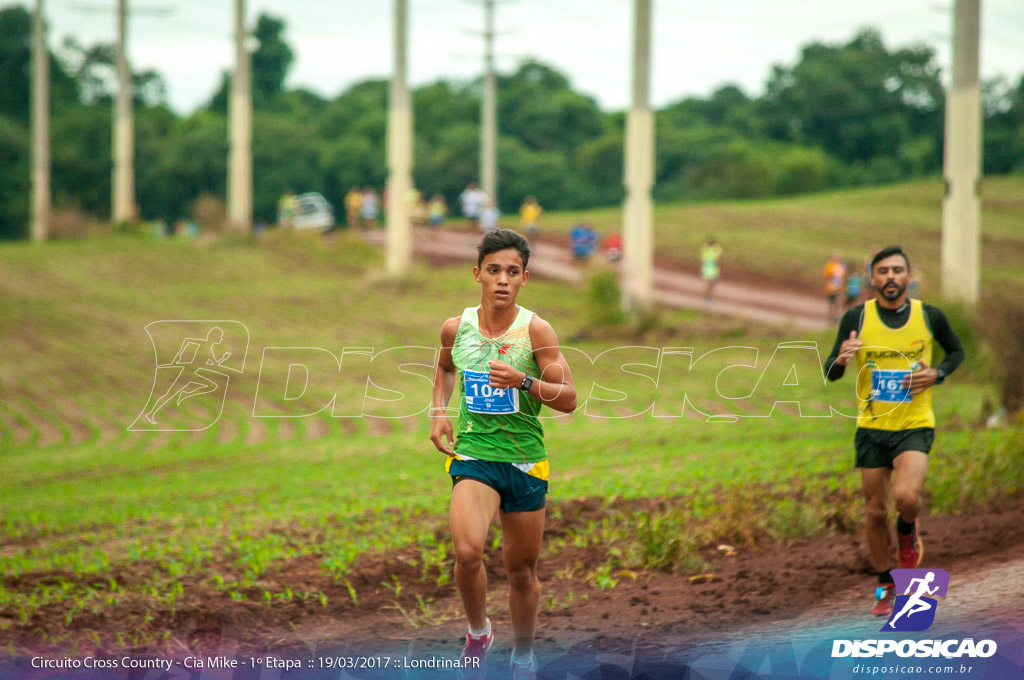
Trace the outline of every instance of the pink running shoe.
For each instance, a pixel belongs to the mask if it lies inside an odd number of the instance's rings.
[[[485,664],[488,651],[493,642],[493,627],[487,635],[475,636],[467,632],[466,639],[461,658],[462,662],[457,674],[458,680],[483,680],[485,673]]]

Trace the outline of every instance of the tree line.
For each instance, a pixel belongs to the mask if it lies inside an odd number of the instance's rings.
[[[846,43],[805,45],[796,64],[774,66],[760,96],[726,84],[705,97],[687,97],[656,111],[656,201],[768,197],[941,174],[945,96],[933,50],[923,45],[888,49],[877,31],[862,28]],[[253,127],[254,211],[256,219],[273,221],[277,199],[286,191],[320,191],[340,210],[344,194],[353,186],[384,186],[388,81],[367,79],[331,99],[306,89],[284,87],[294,54],[286,40],[284,20],[263,14],[253,31],[260,45],[253,57]],[[498,77],[500,208],[514,211],[526,195],[534,195],[547,210],[615,205],[622,200],[624,112],[603,112],[592,98],[575,91],[566,76],[550,66],[530,59]],[[228,73],[206,104],[184,116],[167,107],[165,83],[158,72],[134,72],[136,196],[142,216],[173,221],[189,214],[200,195],[226,195]],[[55,205],[100,218],[109,216],[111,185],[111,109],[115,86],[112,45],[83,46],[68,38],[51,54],[52,180]],[[478,179],[480,82],[439,81],[414,89],[414,183],[428,195],[441,192],[451,204],[467,183]],[[29,118],[31,15],[15,5],[0,10],[0,238],[21,238],[27,234],[30,188]],[[1024,79],[1013,86],[1001,79],[985,83],[984,93],[984,173],[1024,173]]]

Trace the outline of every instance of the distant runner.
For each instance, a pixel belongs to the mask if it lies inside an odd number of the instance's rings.
[[[702,246],[700,251],[701,259],[701,278],[706,282],[705,301],[706,306],[711,304],[713,297],[713,290],[720,276],[720,267],[719,262],[722,252],[722,247],[718,244],[714,238],[709,236]]]
[[[536,198],[532,195],[528,195],[520,208],[520,215],[523,228],[529,236],[533,236],[537,234],[539,229],[539,220],[543,211]]]
[[[294,218],[297,207],[297,198],[292,190],[288,190],[278,201],[278,206],[277,219],[279,227],[286,229],[290,229],[294,227]]]
[[[469,229],[474,231],[478,228],[480,218],[484,208],[484,203],[488,198],[487,194],[474,182],[470,182],[467,186],[460,194],[458,198],[460,203],[463,216],[467,219]]]
[[[832,352],[825,363],[829,381],[840,380],[850,359],[855,357],[860,370],[857,375],[858,417],[855,441],[856,467],[860,469],[866,514],[866,540],[873,568],[879,573],[873,616],[889,616],[893,610],[894,586],[890,572],[890,537],[887,520],[890,485],[898,513],[896,524],[899,568],[916,568],[924,554],[917,524],[929,452],[933,444],[935,421],[931,403],[931,387],[942,383],[964,360],[964,349],[944,314],[938,308],[907,297],[910,269],[908,258],[899,246],[891,246],[878,252],[870,263],[871,281],[876,298],[849,309],[842,318]],[[936,369],[931,366],[935,341],[946,354]]]
[[[845,287],[845,296],[846,294],[845,307],[848,309],[859,302],[864,289],[865,275],[855,267],[847,276]],[[910,296],[913,297],[912,290]]]
[[[533,680],[538,667],[532,651],[539,595],[536,566],[543,538],[549,467],[539,413],[543,404],[567,414],[576,408],[577,399],[571,373],[551,325],[532,312],[516,305],[517,294],[528,280],[529,247],[524,237],[513,231],[498,229],[485,233],[478,247],[478,265],[473,270],[474,280],[481,285],[481,303],[444,322],[441,332],[441,351],[434,377],[431,440],[437,449],[447,455],[446,466],[453,485],[450,509],[450,524],[455,552],[455,579],[469,623],[459,678],[483,678],[485,658],[494,638],[490,619],[486,615],[487,578],[483,558],[490,526],[496,514],[501,521],[503,557],[509,583],[510,618],[514,641],[511,662],[513,680]],[[459,392],[458,436],[453,445],[453,429],[445,409],[458,383]]]
[[[344,202],[346,214],[346,223],[349,228],[353,230],[361,226],[360,215],[362,203],[363,193],[358,186],[353,186],[344,198]]]
[[[847,271],[846,265],[838,251],[834,251],[823,269],[822,275],[825,280],[825,291],[829,309],[829,322],[833,323],[838,320],[842,311],[845,298],[844,293]]]

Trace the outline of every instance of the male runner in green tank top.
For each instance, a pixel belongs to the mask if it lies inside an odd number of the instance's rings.
[[[483,678],[485,657],[494,637],[486,613],[486,573],[482,558],[491,521],[498,514],[502,529],[504,562],[509,583],[509,602],[514,640],[511,665],[513,680],[533,680],[537,666],[532,650],[539,594],[536,568],[544,530],[548,464],[539,415],[542,404],[566,413],[575,411],[577,401],[571,373],[551,325],[533,313],[516,305],[517,295],[530,276],[527,267],[530,251],[525,238],[513,231],[499,229],[486,233],[478,247],[478,265],[473,270],[475,281],[481,285],[481,304],[447,320],[442,326],[440,356],[434,377],[431,440],[437,449],[447,455],[446,467],[453,483],[449,518],[455,553],[455,580],[470,624],[462,654],[461,678]],[[453,430],[446,408],[457,383],[459,388],[458,437],[453,441]]]

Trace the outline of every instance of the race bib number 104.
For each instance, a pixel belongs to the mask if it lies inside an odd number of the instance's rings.
[[[489,385],[490,377],[488,372],[464,370],[464,390],[467,410],[473,413],[498,415],[515,413],[519,412],[519,390],[511,388],[493,388]]]

